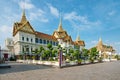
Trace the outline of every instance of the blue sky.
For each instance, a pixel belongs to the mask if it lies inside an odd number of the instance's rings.
[[[62,23],[63,27],[68,33],[72,37],[73,41],[75,40],[77,35],[79,34],[80,35],[80,39],[85,41],[86,47],[86,48],[90,48],[96,45],[100,36],[102,39],[104,44],[111,45],[118,51],[116,52],[120,52],[120,36],[119,38],[120,32],[120,0],[0,0],[0,25],[0,45],[3,46],[4,44],[4,40],[8,37],[12,37],[12,33],[13,23],[21,20],[22,10],[25,3],[25,9],[27,18],[35,30],[49,34],[52,34],[54,30],[55,30],[59,27],[58,26],[60,18],[60,13],[62,17]]]

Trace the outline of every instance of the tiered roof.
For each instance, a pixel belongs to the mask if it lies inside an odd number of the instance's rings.
[[[35,33],[34,29],[32,27],[29,22],[26,18],[25,13],[25,11],[23,11],[22,17],[20,22],[15,22],[13,26],[14,26],[13,29],[13,36],[15,36],[18,31],[21,31],[33,34]]]
[[[106,51],[111,52],[115,51],[112,46],[105,45],[102,43],[102,39],[100,38],[98,43],[96,47],[98,51],[105,52]]]
[[[74,41],[74,45],[86,46],[85,45],[85,44],[83,40],[80,40],[80,36],[78,35],[75,42]]]

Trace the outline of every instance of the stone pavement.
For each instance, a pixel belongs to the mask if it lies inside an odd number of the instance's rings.
[[[31,65],[19,63],[11,63],[13,64],[11,68],[12,69],[0,69],[0,80],[120,80],[120,61],[115,61],[117,62],[109,62],[101,63],[86,65],[70,67],[60,69],[58,68],[53,68],[41,65]]]
[[[0,68],[11,68],[11,66],[5,63],[0,63]]]

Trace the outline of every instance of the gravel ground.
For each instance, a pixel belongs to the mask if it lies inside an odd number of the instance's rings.
[[[57,68],[53,68],[49,66],[37,65],[31,65],[20,63],[8,63],[13,66],[11,67],[13,68],[0,69],[0,80],[120,80],[120,61],[117,61],[113,62],[109,62],[93,64],[78,66],[63,68],[61,69]]]

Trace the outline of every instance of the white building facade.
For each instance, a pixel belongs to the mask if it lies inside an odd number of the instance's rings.
[[[20,22],[18,22],[14,23],[13,28],[13,37],[14,53],[16,55],[23,55],[21,54],[25,53],[29,55],[31,55],[33,50],[36,50],[34,49],[41,47],[39,46],[43,46],[45,49],[48,43],[53,44],[51,45],[55,48],[57,48],[58,45],[61,45],[62,48],[67,48],[69,47],[74,48],[74,46],[78,45],[79,47],[80,48],[85,46],[85,45],[84,41],[81,41],[80,39],[74,42],[72,40],[71,35],[70,37],[64,29],[63,31],[62,24],[61,20],[57,30],[53,32],[53,35],[46,34],[41,32],[35,31],[31,25],[30,24],[28,20],[26,18],[24,10],[22,16],[22,17]]]

